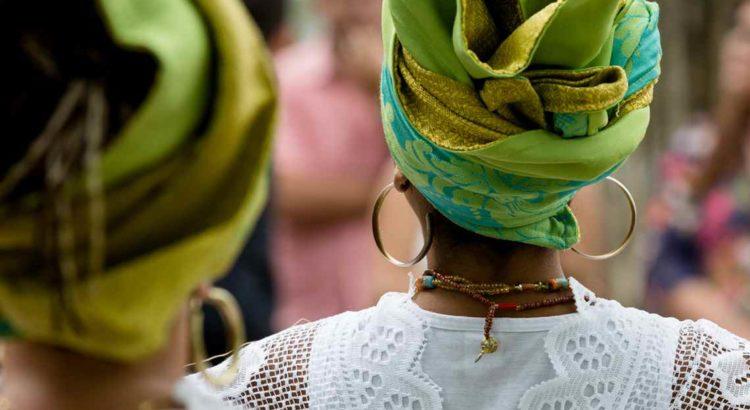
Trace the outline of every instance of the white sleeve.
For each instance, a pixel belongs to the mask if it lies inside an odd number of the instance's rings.
[[[750,409],[750,342],[734,335],[709,321],[702,320],[697,322],[685,322],[681,330],[675,364],[675,382],[671,409]]]
[[[308,385],[308,371],[311,349],[319,324],[317,322],[295,326],[263,340],[249,344],[242,349],[239,356],[240,363],[238,375],[230,385],[218,387],[211,384],[199,374],[190,375],[185,380],[193,390],[199,389],[214,397],[218,398],[232,409],[305,409],[309,408]],[[207,371],[218,375],[228,367],[230,359]]]

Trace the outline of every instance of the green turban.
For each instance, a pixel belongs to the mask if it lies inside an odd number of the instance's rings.
[[[610,175],[632,154],[645,136],[650,116],[649,107],[660,72],[661,51],[657,4],[643,0],[385,0],[383,21],[386,56],[381,88],[382,112],[388,145],[399,168],[434,207],[457,225],[485,236],[557,249],[568,249],[580,240],[579,228],[568,204],[577,191]]]
[[[62,181],[54,210],[48,209],[45,190],[13,194],[26,163],[45,160],[32,143],[24,161],[10,168],[0,182],[0,314],[15,337],[60,346],[93,356],[126,361],[142,359],[164,345],[175,317],[199,283],[221,277],[231,266],[266,200],[268,158],[276,108],[275,86],[264,42],[240,0],[97,0],[97,6],[114,43],[120,48],[149,54],[158,65],[149,93],[127,122],[99,151],[86,151],[83,170]],[[72,86],[65,98],[75,100],[88,86]],[[96,133],[87,126],[74,143]],[[47,175],[54,180],[56,174],[54,162]],[[96,100],[87,110],[101,109]],[[45,215],[54,213],[53,224]]]

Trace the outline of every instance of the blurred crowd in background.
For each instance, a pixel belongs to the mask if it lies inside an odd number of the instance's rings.
[[[303,320],[312,320],[371,305],[386,291],[407,289],[409,271],[390,266],[377,252],[372,239],[370,214],[376,193],[392,179],[394,168],[387,154],[378,112],[378,85],[382,52],[380,36],[380,2],[376,0],[246,0],[273,50],[281,98],[281,116],[273,163],[272,197],[262,221],[231,274],[218,284],[231,290],[242,304],[250,339],[258,339]],[[648,142],[618,175],[635,194],[641,212],[636,241],[626,253],[610,263],[590,262],[571,253],[564,255],[566,271],[602,295],[683,319],[706,317],[745,337],[750,337],[750,185],[747,141],[750,136],[750,0],[659,0],[663,12],[664,70],[654,103],[654,116]],[[627,203],[613,187],[601,186],[582,191],[572,204],[583,230],[582,250],[600,253],[617,246],[627,228]],[[419,250],[422,240],[417,221],[401,210],[407,204],[393,197],[381,214],[385,243],[394,255],[405,258]],[[224,349],[217,316],[206,327],[215,354]]]

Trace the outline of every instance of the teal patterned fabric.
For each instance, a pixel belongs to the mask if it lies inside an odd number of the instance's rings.
[[[589,182],[581,182],[522,177],[507,173],[464,158],[441,148],[419,134],[412,126],[400,106],[390,72],[383,70],[381,97],[383,117],[386,139],[397,166],[433,206],[454,223],[468,230],[490,237],[560,249],[564,249],[577,242],[579,235],[576,221],[567,204],[579,189],[586,186]]]
[[[661,67],[659,63],[662,55],[662,51],[658,26],[659,16],[659,6],[655,3],[638,0],[630,2],[622,12],[616,26],[611,64],[623,67],[628,74],[629,88],[624,98],[628,98],[658,79],[661,73]]]
[[[600,182],[616,170],[643,138],[649,118],[649,108],[644,108],[631,112],[613,124],[609,122],[618,106],[604,112],[555,115],[554,122],[558,138],[569,138],[573,141],[588,140],[601,147],[602,138],[595,142],[595,135],[606,132],[609,138],[638,133],[642,135],[628,137],[637,141],[627,152],[602,152],[601,158],[594,156],[576,159],[581,162],[574,164],[565,163],[571,156],[560,153],[560,164],[555,164],[552,158],[548,169],[568,169],[586,168],[589,162],[608,162],[596,176],[581,172],[580,178],[555,176],[541,178],[524,176],[508,172],[470,152],[451,151],[440,147],[419,133],[409,120],[401,104],[391,64],[386,64],[382,77],[381,92],[382,114],[387,142],[399,169],[436,209],[458,226],[485,236],[561,250],[569,248],[580,240],[580,232],[576,219],[568,205],[577,192],[584,187]],[[631,0],[618,15],[613,31],[611,64],[622,67],[627,73],[629,82],[628,97],[655,83],[660,74],[661,47],[658,26],[658,5],[642,0]],[[540,156],[529,155],[528,163],[537,172],[541,165],[533,159]],[[528,148],[543,150],[550,147]],[[510,138],[524,138],[523,134]],[[526,161],[520,157],[516,163]]]
[[[553,114],[555,130],[565,138],[574,138],[594,135],[607,126],[609,122],[609,115],[607,111],[599,111],[594,113],[576,113],[572,114],[558,113]]]

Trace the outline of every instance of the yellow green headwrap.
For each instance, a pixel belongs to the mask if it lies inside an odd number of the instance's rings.
[[[27,275],[37,268],[41,249],[36,233],[41,225],[36,191],[14,203],[0,203],[0,315],[6,320],[0,327],[20,338],[56,345],[103,358],[127,361],[141,359],[164,345],[173,319],[199,283],[212,280],[227,272],[266,200],[268,157],[276,110],[275,87],[262,37],[239,0],[98,0],[99,9],[115,43],[125,49],[149,52],[159,64],[154,83],[146,99],[116,137],[105,147],[101,157],[101,180],[103,184],[104,229],[100,245],[105,251],[100,271],[93,270],[60,284],[43,280],[43,275]],[[73,203],[75,249],[72,262],[84,260],[87,243],[80,239],[89,204],[81,197],[81,177],[69,180]]]
[[[387,142],[398,166],[428,201],[455,224],[485,236],[563,250],[580,241],[577,223],[568,205],[577,191],[610,175],[634,151],[645,136],[650,116],[648,108],[660,73],[661,48],[658,27],[658,8],[655,3],[642,0],[385,0],[383,17],[386,58],[381,88],[382,110]]]

